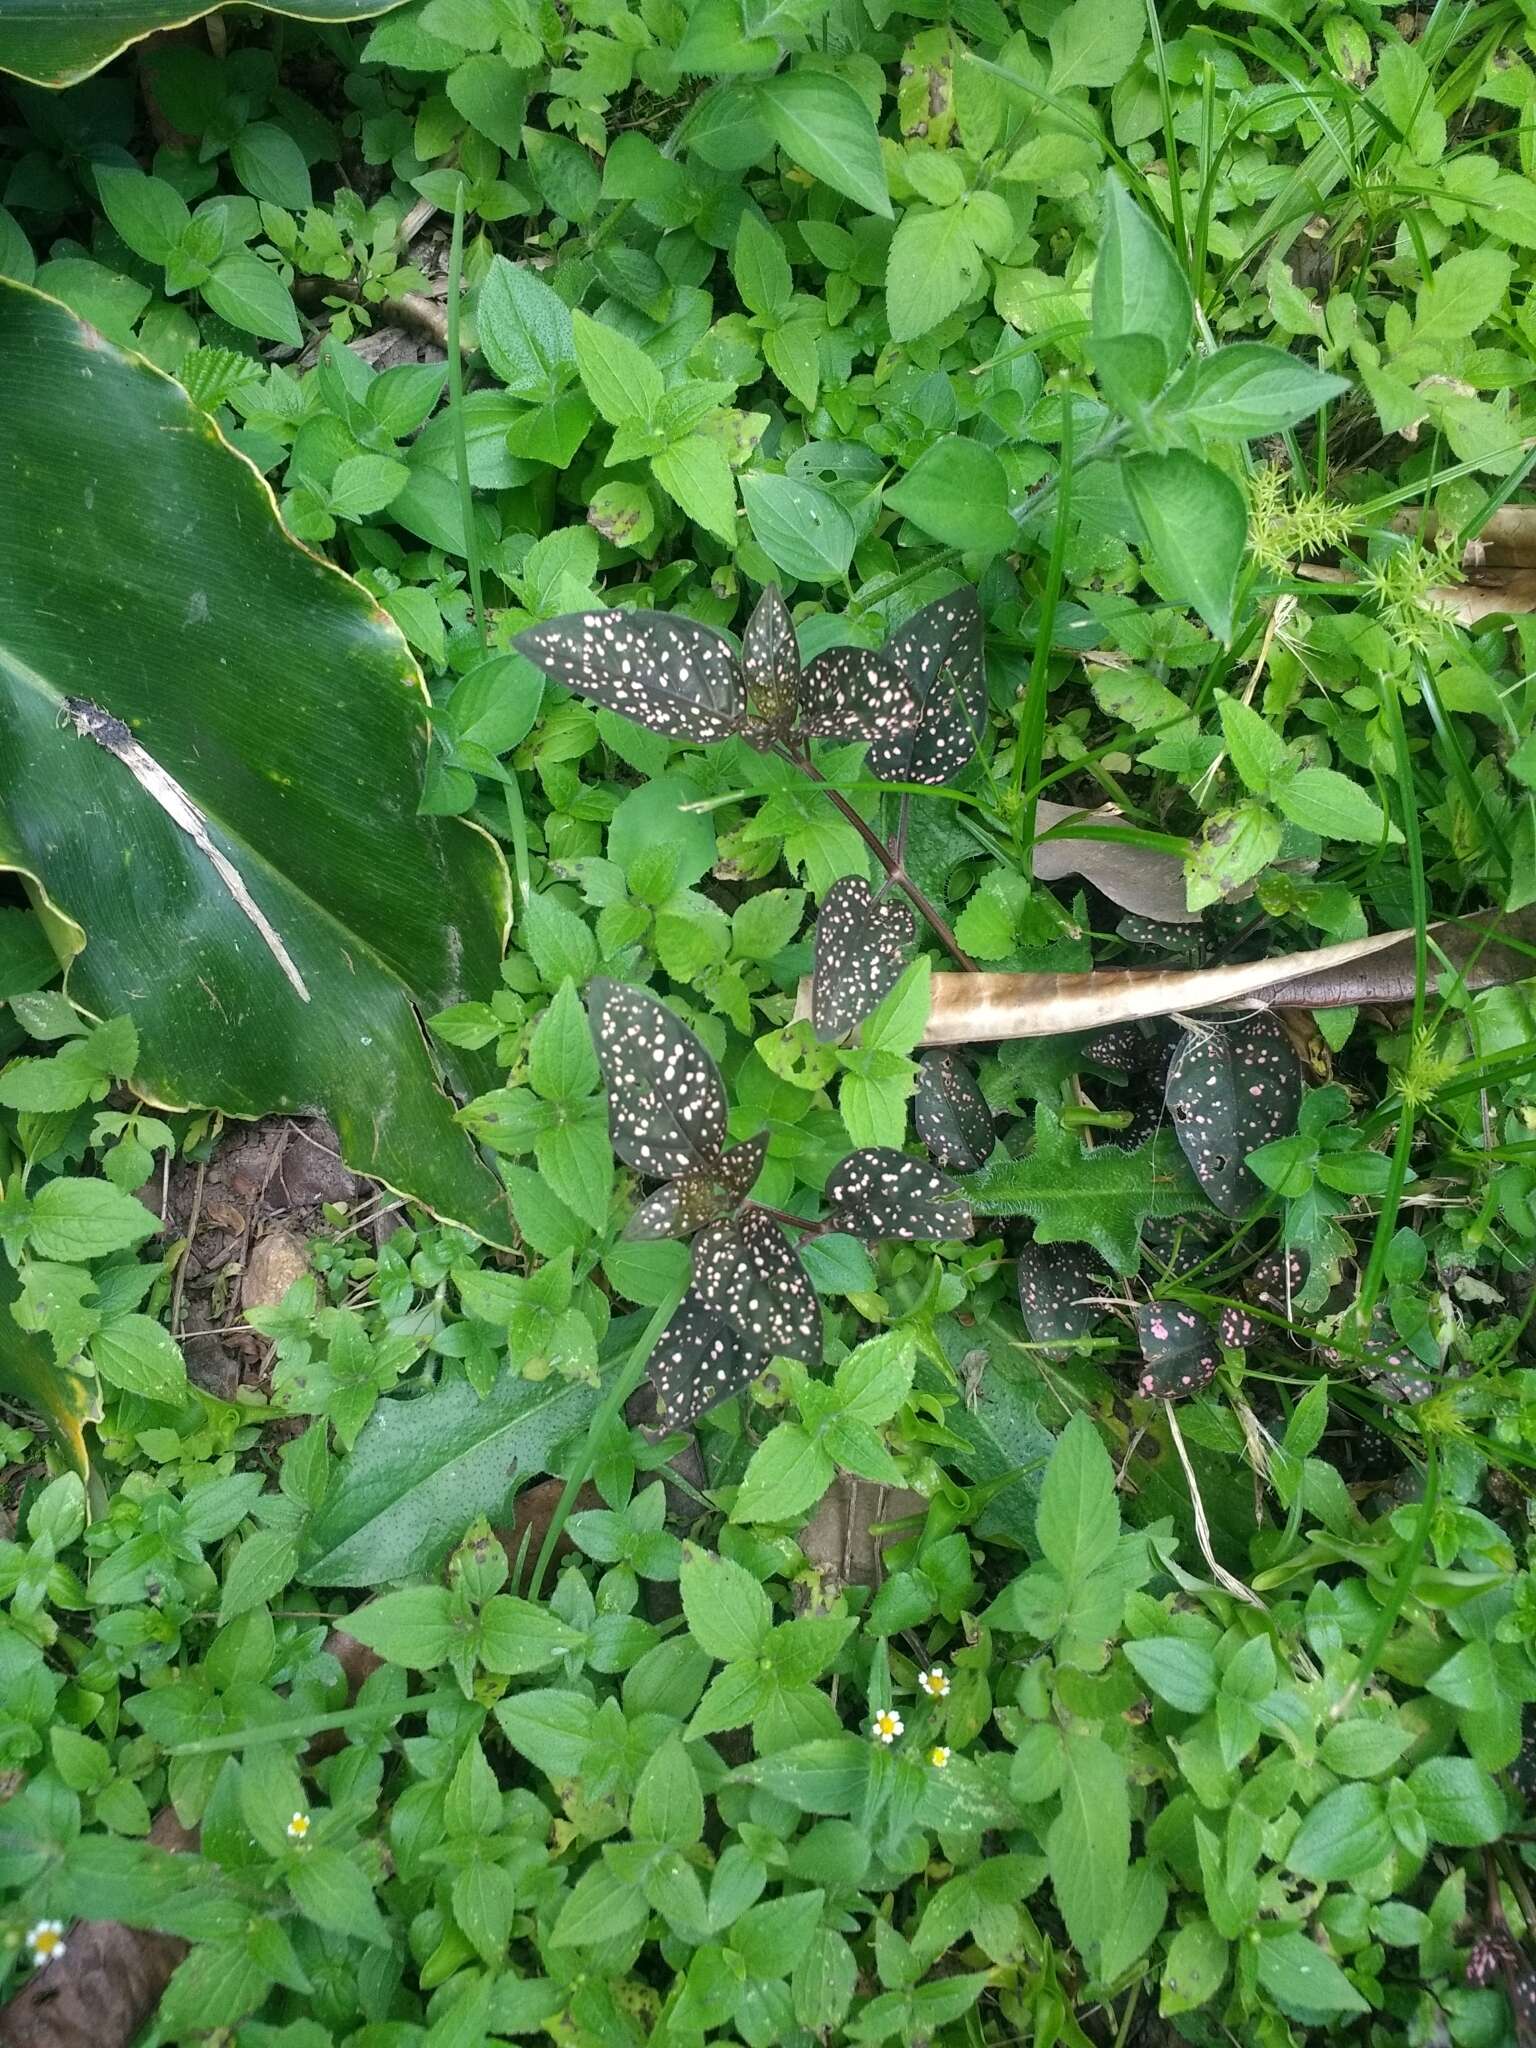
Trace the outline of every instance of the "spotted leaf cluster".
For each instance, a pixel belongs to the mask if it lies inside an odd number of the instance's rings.
[[[691,1283],[651,1356],[650,1369],[665,1427],[680,1427],[745,1386],[779,1356],[815,1368],[822,1356],[822,1316],[810,1279],[780,1220],[747,1200],[767,1154],[766,1133],[726,1151],[727,1099],[719,1070],[697,1038],[666,1005],[645,991],[598,977],[588,989],[589,1021],[609,1099],[610,1130],[616,1155],[640,1174],[666,1183],[640,1203],[625,1232],[631,1238],[692,1237]],[[877,1148],[853,1153],[828,1177],[823,1228],[861,1237],[947,1240],[970,1235],[971,1212],[929,1164],[893,1149]]]
[[[966,765],[976,750],[986,713],[982,615],[976,591],[966,587],[923,608],[879,652],[851,645],[828,648],[802,666],[791,618],[776,587],[768,585],[748,621],[739,655],[726,636],[681,614],[597,609],[563,616],[524,630],[514,644],[554,681],[665,736],[704,745],[736,734],[760,749],[800,750],[811,740],[868,743],[870,771],[881,780],[940,785]]]
[[[917,731],[922,710],[892,654],[855,647],[832,647],[802,667],[792,622],[776,587],[769,585],[750,617],[739,656],[725,636],[683,615],[605,609],[567,615],[523,631],[515,646],[555,681],[665,736],[702,744],[738,735],[760,749],[800,746],[811,740],[873,741],[878,735]]]

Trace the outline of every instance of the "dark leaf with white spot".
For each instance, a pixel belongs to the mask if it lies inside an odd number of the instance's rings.
[[[1182,963],[1193,964],[1198,960],[1201,949],[1201,930],[1195,925],[1164,922],[1134,913],[1128,913],[1116,923],[1116,934],[1128,942],[1177,959]]]
[[[832,885],[818,913],[813,940],[812,1025],[817,1038],[829,1042],[845,1035],[871,1013],[900,977],[914,933],[913,915],[904,902],[891,896],[876,901],[867,882],[862,877],[847,877]]]
[[[914,722],[880,735],[867,756],[871,773],[882,780],[939,786],[963,769],[975,753],[984,729],[987,705],[982,615],[977,591],[967,586],[923,608],[888,643],[884,654],[903,674],[919,708]]]
[[[852,1152],[829,1177],[825,1189],[827,1227],[872,1242],[886,1237],[939,1242],[970,1237],[974,1225],[969,1206],[933,1167],[894,1148],[874,1147]]]
[[[623,1233],[626,1239],[687,1238],[707,1225],[734,1215],[741,1207],[761,1171],[769,1137],[765,1133],[723,1154],[714,1165],[689,1171],[658,1190],[635,1211]]]
[[[706,1410],[742,1390],[770,1364],[770,1352],[705,1303],[695,1289],[688,1290],[651,1355],[648,1370],[657,1394],[660,1424],[668,1429],[685,1427]]]
[[[1248,1154],[1293,1131],[1304,1089],[1297,1058],[1279,1022],[1266,1013],[1232,1026],[1193,1026],[1184,1033],[1170,1065],[1165,1097],[1180,1144],[1207,1197],[1226,1217],[1241,1217],[1263,1190],[1245,1162]]]
[[[1131,1075],[1142,1070],[1148,1062],[1150,1040],[1135,1021],[1109,1027],[1095,1035],[1082,1046],[1083,1056],[1095,1066],[1110,1074]]]
[[[740,730],[745,710],[741,667],[731,646],[721,635],[681,615],[638,611],[605,610],[570,614],[519,633],[514,646],[551,678],[602,706],[670,737],[708,744]]]
[[[1067,1243],[1048,1245],[1033,1243],[1021,1247],[1017,1262],[1017,1281],[1020,1309],[1033,1342],[1046,1346],[1072,1342],[1088,1334],[1104,1313],[1097,1303],[1103,1292],[1093,1252],[1086,1245]]]
[[[822,1356],[821,1312],[811,1282],[780,1226],[762,1209],[747,1208],[736,1220],[713,1224],[694,1241],[692,1291],[706,1307],[736,1327],[750,1344],[764,1348],[768,1357],[784,1354],[813,1369]]]
[[[1525,1964],[1506,1979],[1508,2000],[1513,2018],[1517,2048],[1529,2048],[1536,2039],[1536,1970]]]
[[[742,665],[752,726],[766,738],[786,738],[794,724],[802,693],[801,665],[792,621],[776,586],[766,586],[743,634]]]
[[[1221,1362],[1217,1335],[1205,1317],[1180,1303],[1153,1300],[1136,1308],[1136,1328],[1145,1366],[1136,1391],[1145,1398],[1174,1400],[1197,1393],[1211,1382]]]
[[[936,1164],[952,1172],[973,1173],[986,1164],[995,1146],[992,1114],[968,1065],[953,1050],[929,1051],[919,1059],[914,1096],[914,1119],[918,1137]]]
[[[901,669],[890,653],[843,646],[829,649],[812,659],[800,682],[801,704],[795,730],[796,738],[854,742],[914,729],[920,715],[918,702]]]
[[[615,1152],[627,1165],[654,1178],[667,1178],[718,1169],[726,1132],[727,1102],[719,1070],[692,1032],[666,1006],[644,991],[597,977],[589,985],[587,999],[594,1040],[609,1099],[610,1128]]]

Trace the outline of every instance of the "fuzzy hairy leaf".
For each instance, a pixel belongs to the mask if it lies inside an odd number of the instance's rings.
[[[1139,1259],[1139,1231],[1145,1219],[1181,1214],[1197,1198],[1177,1148],[1165,1132],[1131,1153],[1104,1146],[1088,1150],[1043,1102],[1036,1110],[1036,1147],[1026,1159],[997,1158],[968,1182],[967,1196],[977,1215],[1025,1215],[1034,1222],[1038,1243],[1079,1242],[1091,1244],[1118,1273],[1134,1272]]]

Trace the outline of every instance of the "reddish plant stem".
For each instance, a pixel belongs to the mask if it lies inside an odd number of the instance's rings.
[[[814,1220],[768,1205],[754,1202],[748,1205],[766,1214],[781,1225],[793,1228],[808,1237],[814,1237],[824,1233],[829,1227],[825,1220]]]
[[[839,791],[830,785],[811,761],[807,750],[784,748],[783,755],[821,787],[830,802],[855,830],[885,871],[891,882],[904,893],[916,911],[928,924],[957,965],[965,972],[979,972],[977,965],[960,947],[952,929],[941,913],[906,871],[903,858],[893,851]]]

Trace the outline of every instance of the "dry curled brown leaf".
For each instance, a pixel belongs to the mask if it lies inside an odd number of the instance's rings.
[[[1200,913],[1188,909],[1183,863],[1174,855],[1124,841],[1063,837],[1037,840],[1033,850],[1033,873],[1041,881],[1057,881],[1074,874],[1089,882],[1122,909],[1160,923],[1200,923]],[[1121,814],[1111,807],[1093,811],[1041,800],[1036,804],[1037,830],[1042,834],[1071,821],[1094,826],[1112,826],[1123,822]]]

